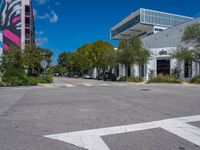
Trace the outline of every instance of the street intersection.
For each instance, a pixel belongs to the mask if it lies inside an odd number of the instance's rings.
[[[200,86],[190,85],[171,85],[167,84],[157,85],[152,85],[116,82],[109,82],[90,80],[62,78],[55,78],[55,83],[50,85],[43,85],[32,87],[22,87],[0,88],[0,150],[81,150],[85,149],[92,150],[183,150],[200,150]]]

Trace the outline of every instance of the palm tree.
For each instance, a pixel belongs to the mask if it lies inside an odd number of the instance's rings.
[[[174,58],[178,59],[180,61],[184,62],[187,68],[188,66],[188,69],[190,65],[190,67],[192,61],[195,62],[199,61],[200,47],[200,24],[198,23],[197,23],[187,26],[183,34],[181,41],[185,43],[193,46],[192,48],[184,47],[178,48],[170,55]],[[185,74],[185,76],[189,76],[187,75]]]

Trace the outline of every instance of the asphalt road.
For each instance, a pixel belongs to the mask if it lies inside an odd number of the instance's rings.
[[[46,86],[33,87],[7,88],[0,88],[0,150],[83,150],[87,149],[92,150],[200,150],[200,86],[176,85],[150,85],[110,82],[76,79],[56,78],[54,84]]]

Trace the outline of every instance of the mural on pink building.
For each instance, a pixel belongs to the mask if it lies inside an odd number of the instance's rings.
[[[5,50],[9,49],[10,44],[11,45],[14,45],[21,46],[21,0],[0,0],[0,8],[1,6],[0,13],[0,29],[3,34],[3,49]]]

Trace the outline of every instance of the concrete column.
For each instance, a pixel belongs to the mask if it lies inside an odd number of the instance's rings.
[[[192,62],[192,77],[194,77],[198,76],[198,72],[199,68],[198,62]]]
[[[138,77],[139,75],[139,65],[135,64],[133,65],[132,66],[131,75],[134,76]]]
[[[125,65],[119,64],[119,76],[125,76],[126,74]]]
[[[178,68],[177,63],[177,59],[170,59],[170,70],[172,74],[172,71],[176,70],[177,68],[178,70],[177,66]]]
[[[154,66],[154,62],[153,58],[149,60],[148,61],[146,65],[146,80],[150,79],[149,78],[149,74],[151,70],[154,70],[155,73]]]
[[[92,77],[95,78],[97,77],[97,69],[95,67],[92,72]]]
[[[184,73],[185,73],[184,68],[185,62],[183,61],[179,61],[180,74],[180,78],[181,80],[185,80]]]

